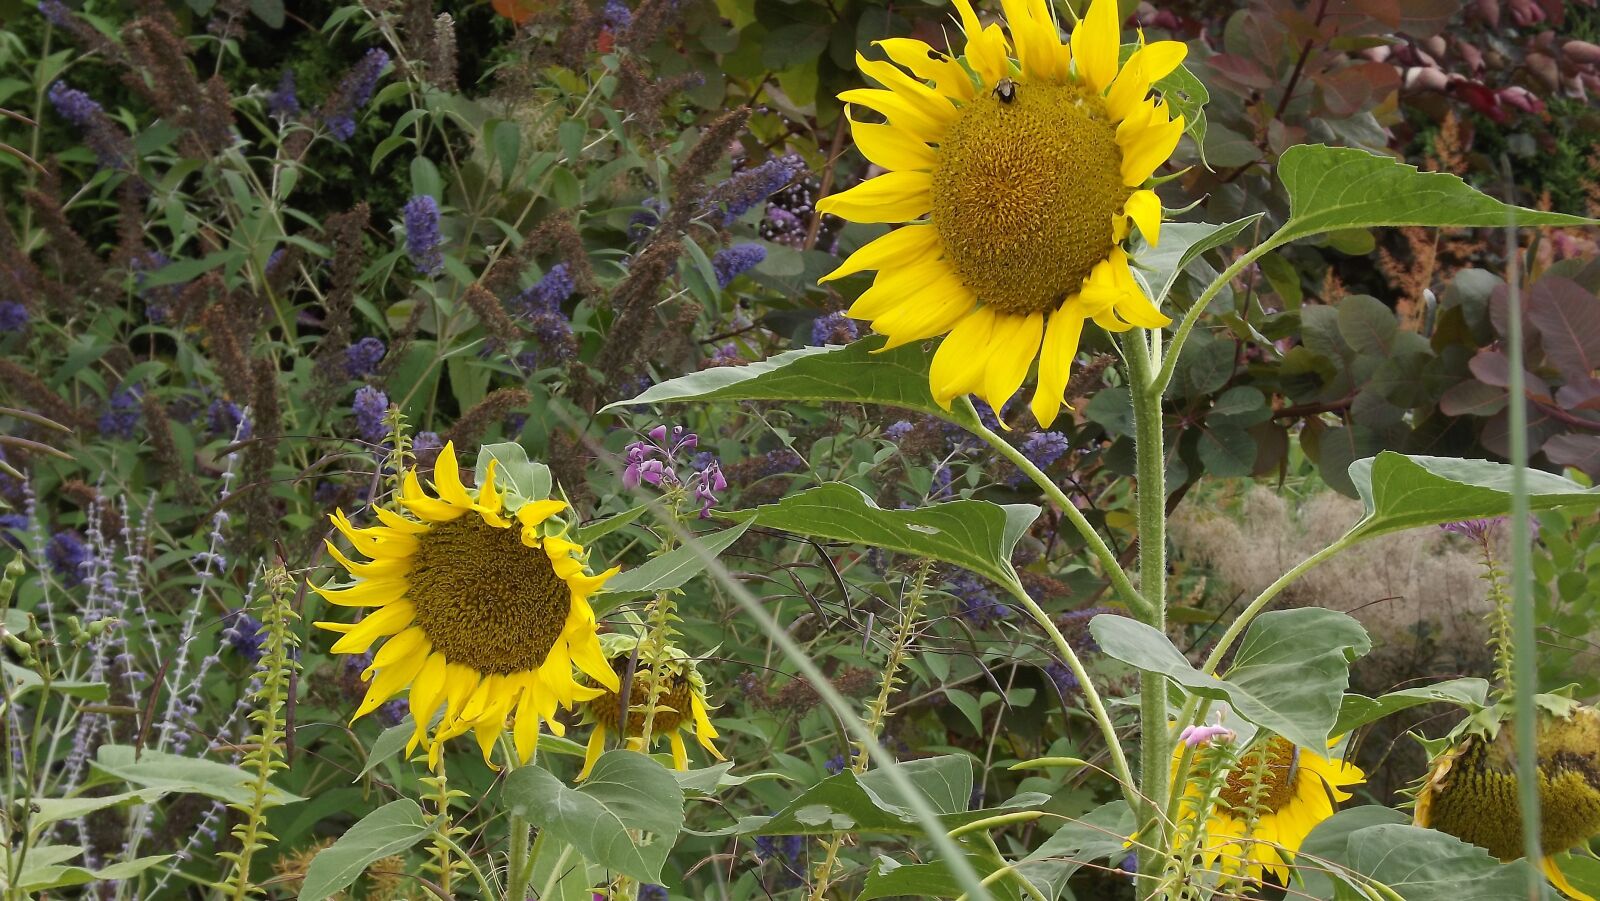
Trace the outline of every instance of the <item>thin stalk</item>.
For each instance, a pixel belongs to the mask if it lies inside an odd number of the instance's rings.
[[[1077,507],[1053,481],[1016,448],[982,424],[971,404],[970,398],[963,397],[961,403],[965,406],[970,422],[962,424],[989,444],[1027,475],[1058,507],[1084,539],[1090,551],[1098,560],[1117,593],[1131,609],[1142,616],[1145,601],[1121,567],[1115,554]]]
[[[1543,878],[1537,862],[1541,860],[1540,798],[1538,793],[1536,640],[1531,577],[1531,542],[1527,471],[1529,453],[1523,346],[1523,324],[1519,246],[1514,225],[1506,226],[1507,255],[1508,313],[1507,355],[1509,359],[1509,416],[1511,481],[1510,533],[1511,537],[1512,655],[1514,685],[1518,788],[1528,879],[1528,899],[1536,901],[1543,895]],[[1504,162],[1509,186],[1509,164]]]
[[[1140,589],[1145,601],[1143,621],[1157,630],[1165,630],[1166,561],[1165,456],[1161,395],[1152,378],[1152,360],[1143,333],[1133,332],[1124,343],[1128,367],[1135,424]],[[1168,730],[1167,679],[1158,673],[1141,672],[1140,791],[1142,798],[1140,834],[1146,837],[1139,848],[1141,885],[1152,894],[1158,883],[1155,859],[1166,852],[1165,814],[1170,787],[1169,764],[1172,749]]]
[[[532,873],[530,853],[530,825],[525,817],[513,811],[508,817],[509,847],[506,899],[524,899],[529,897],[528,887]],[[520,765],[514,744],[502,733],[500,744],[506,760],[505,768],[507,777]],[[530,758],[528,765],[534,765],[536,758]]]
[[[1253,262],[1276,248],[1280,242],[1276,234],[1260,245],[1241,255],[1218,276],[1201,294],[1186,312],[1173,335],[1170,349],[1166,352],[1161,365],[1150,385],[1152,391],[1163,396],[1174,374],[1181,349],[1197,322],[1213,298],[1238,275]]]

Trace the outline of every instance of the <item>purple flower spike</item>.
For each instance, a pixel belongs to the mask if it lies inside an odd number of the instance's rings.
[[[440,231],[440,211],[436,200],[430,195],[419,195],[411,198],[404,206],[404,221],[406,233],[406,251],[418,273],[425,275],[438,275],[443,269],[444,261],[441,249],[443,241]]]

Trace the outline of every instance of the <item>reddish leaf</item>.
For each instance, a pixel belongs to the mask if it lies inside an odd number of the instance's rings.
[[[1426,38],[1442,33],[1452,19],[1464,6],[1463,0],[1350,0],[1350,6],[1413,38]]]
[[[1556,400],[1564,408],[1570,411],[1600,411],[1600,379],[1589,378],[1582,381],[1568,382],[1557,391]]]
[[[1552,462],[1565,466],[1575,467],[1592,476],[1600,473],[1600,435],[1570,434],[1556,435],[1545,442],[1543,449],[1545,454]]]
[[[1600,369],[1600,300],[1572,280],[1555,276],[1548,276],[1541,279],[1530,289],[1527,300],[1528,319],[1540,335],[1546,359],[1560,371],[1567,381],[1580,381],[1589,378],[1596,369]]]
[[[1505,407],[1508,397],[1504,387],[1496,387],[1480,381],[1470,380],[1453,385],[1439,400],[1439,409],[1448,416],[1488,416],[1499,412]]]
[[[1314,79],[1320,88],[1323,104],[1334,117],[1345,118],[1366,110],[1399,87],[1399,74],[1393,65],[1368,61],[1318,76]]]
[[[1478,352],[1469,363],[1470,370],[1483,383],[1500,388],[1506,388],[1509,384],[1509,361],[1502,351],[1486,349]],[[1531,399],[1547,402],[1552,400],[1548,383],[1533,374],[1525,371],[1525,391]]]
[[[1241,56],[1230,54],[1219,54],[1208,58],[1205,62],[1221,77],[1248,88],[1265,89],[1273,87],[1277,82],[1275,78],[1254,61]]]
[[[550,4],[549,0],[492,0],[491,4],[496,13],[510,19],[519,26],[526,23],[543,8],[548,8]]]

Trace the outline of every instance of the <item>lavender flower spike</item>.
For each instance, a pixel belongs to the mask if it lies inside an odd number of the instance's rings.
[[[764,246],[754,243],[742,243],[717,252],[712,261],[712,265],[719,287],[726,288],[733,280],[761,263],[766,258],[766,250]]]
[[[444,261],[441,249],[443,241],[440,231],[440,212],[436,201],[431,195],[418,195],[411,198],[404,206],[404,222],[406,233],[406,251],[418,273],[425,275],[438,275],[443,269]]]

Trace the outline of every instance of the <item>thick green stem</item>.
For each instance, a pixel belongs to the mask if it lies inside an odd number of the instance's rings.
[[[525,817],[514,812],[509,814],[508,823],[509,846],[506,899],[522,899],[530,896],[528,888],[532,873],[530,857],[530,825]],[[519,763],[514,744],[506,735],[502,734],[500,744],[506,760],[506,776],[517,768]],[[529,766],[535,761],[530,758]]]
[[[982,438],[1022,471],[1045,492],[1084,539],[1090,551],[1098,560],[1117,593],[1133,612],[1142,614],[1144,600],[1121,567],[1115,554],[1078,508],[1054,482],[1016,448],[982,424],[968,397],[961,400],[966,407],[969,420],[964,426]]]
[[[1142,619],[1157,630],[1165,630],[1166,574],[1166,510],[1164,433],[1160,387],[1153,381],[1150,351],[1143,333],[1133,332],[1123,344],[1127,360],[1135,424],[1140,590],[1145,602]],[[1141,894],[1148,896],[1158,885],[1156,857],[1164,853],[1166,830],[1164,817],[1170,788],[1169,762],[1172,751],[1168,728],[1167,679],[1156,672],[1141,673],[1141,793],[1140,818],[1142,842],[1139,853]]]

